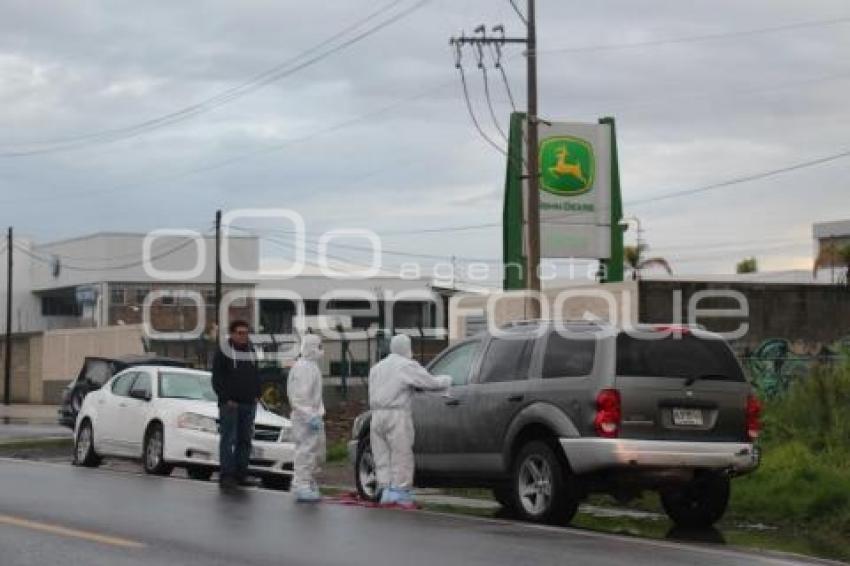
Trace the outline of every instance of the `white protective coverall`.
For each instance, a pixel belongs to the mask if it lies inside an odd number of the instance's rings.
[[[370,441],[375,464],[378,486],[382,490],[389,488],[408,492],[412,486],[414,473],[414,429],[411,408],[411,395],[415,388],[430,390],[448,389],[452,382],[451,376],[433,376],[416,361],[412,359],[411,339],[405,335],[395,335],[390,342],[390,354],[371,369],[369,376],[369,398],[371,413]]]
[[[290,370],[287,386],[287,393],[291,409],[291,419],[296,447],[294,462],[294,475],[292,486],[293,492],[306,491],[318,492],[315,478],[326,455],[325,433],[324,426],[321,420],[325,412],[322,397],[322,378],[321,371],[317,363],[322,358],[321,339],[317,336],[308,334],[303,337],[301,345],[301,356]]]

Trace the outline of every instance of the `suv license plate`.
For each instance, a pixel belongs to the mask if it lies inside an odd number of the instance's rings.
[[[703,426],[703,415],[701,409],[691,409],[673,408],[673,424],[679,426]]]
[[[265,455],[264,450],[260,447],[255,447],[252,447],[251,454],[251,458],[256,459],[264,459]]]

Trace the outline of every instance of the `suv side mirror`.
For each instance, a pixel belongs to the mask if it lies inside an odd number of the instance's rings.
[[[129,392],[129,396],[132,398],[144,401],[151,401],[151,395],[147,391],[138,389],[134,389]]]

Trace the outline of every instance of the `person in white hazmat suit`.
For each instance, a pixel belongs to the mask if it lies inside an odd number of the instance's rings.
[[[298,502],[317,502],[322,499],[315,478],[326,455],[325,434],[323,418],[325,412],[322,397],[322,374],[317,362],[324,356],[320,338],[316,335],[308,334],[303,337],[301,344],[301,355],[290,370],[287,386],[287,393],[291,409],[291,420],[296,446],[292,487]]]
[[[434,376],[413,359],[410,338],[405,335],[395,335],[390,342],[390,354],[371,369],[369,376],[369,400],[371,412],[370,442],[375,464],[381,505],[397,504],[403,506],[413,506],[412,486],[414,473],[414,428],[411,410],[411,394],[416,389],[437,390],[448,389],[452,382],[451,376]]]

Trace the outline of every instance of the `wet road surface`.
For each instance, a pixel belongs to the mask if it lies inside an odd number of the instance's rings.
[[[5,418],[6,422],[0,421],[0,441],[20,440],[50,438],[72,438],[73,434],[71,429],[54,424],[40,423],[32,423]]]
[[[741,553],[725,548],[633,539],[574,530],[543,527],[422,512],[408,512],[348,507],[327,503],[316,506],[298,506],[288,493],[251,489],[234,494],[221,494],[215,484],[76,468],[65,465],[0,459],[0,555],[3,566],[144,565],[264,565],[463,565],[574,564],[583,566],[639,564],[713,566],[738,565],[786,565],[815,563],[790,558]]]

